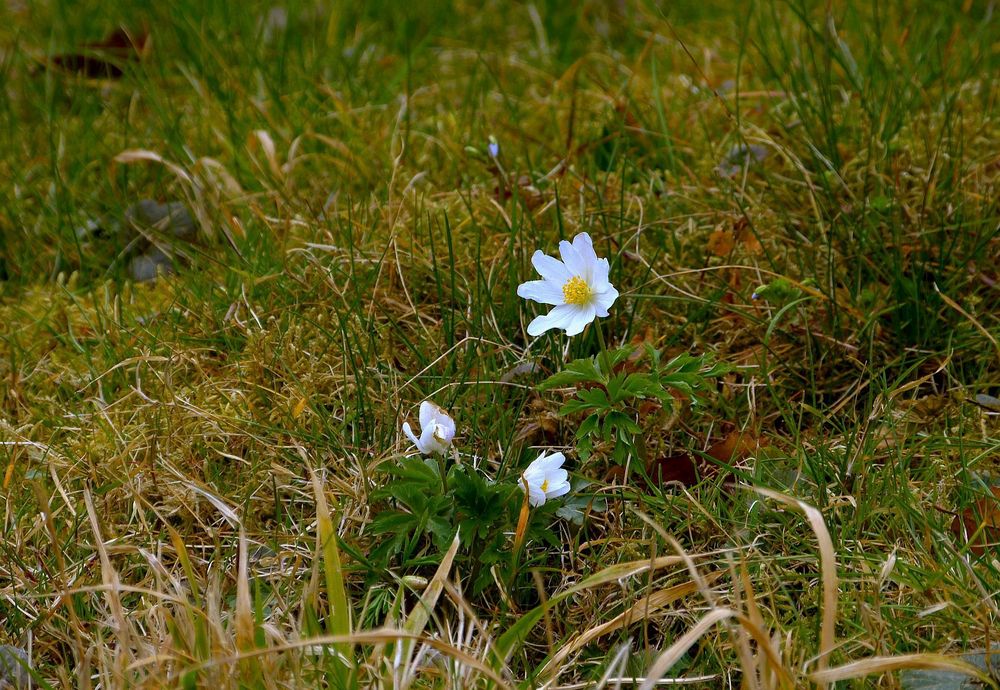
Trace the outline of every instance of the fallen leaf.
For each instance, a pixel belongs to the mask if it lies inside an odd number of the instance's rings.
[[[647,466],[647,474],[654,484],[661,487],[671,482],[679,482],[687,487],[695,485],[704,474],[699,472],[699,467],[694,458],[686,451],[663,458],[655,459]]]
[[[759,254],[763,252],[763,248],[748,221],[744,218],[740,218],[734,228],[734,234],[738,243],[748,254]]]
[[[972,539],[969,545],[970,550],[977,556],[983,556],[988,550],[997,551],[1000,546],[1000,486],[991,487],[992,496],[981,497],[954,518],[951,529],[956,536],[963,541]]]
[[[749,457],[757,450],[759,444],[756,438],[748,432],[732,430],[724,438],[711,445],[705,453],[721,463],[732,465]]]
[[[123,76],[125,66],[128,62],[140,60],[146,53],[149,43],[149,36],[144,30],[133,33],[123,27],[119,27],[101,41],[87,43],[82,46],[80,52],[60,54],[49,57],[46,66],[53,67],[95,79],[116,79]]]
[[[732,232],[726,229],[720,227],[713,231],[710,235],[707,242],[707,248],[710,253],[716,256],[721,257],[727,256],[732,252],[735,247],[735,238]]]

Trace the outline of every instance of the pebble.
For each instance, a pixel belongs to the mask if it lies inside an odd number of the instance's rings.
[[[150,199],[144,199],[129,206],[120,217],[108,217],[98,220],[92,219],[76,229],[76,234],[81,241],[115,239],[131,257],[128,265],[131,278],[137,282],[151,282],[159,276],[175,273],[175,263],[172,255],[159,246],[159,242],[177,242],[192,243],[197,241],[198,233],[196,222],[185,204],[178,201],[163,203]]]
[[[23,649],[8,645],[0,645],[0,688],[27,688],[29,683],[30,675],[27,670],[30,666],[30,661],[28,655]]]
[[[744,167],[756,162],[761,162],[770,154],[766,147],[755,144],[746,145],[741,143],[732,147],[715,168],[716,173],[722,177],[731,178],[737,175]]]

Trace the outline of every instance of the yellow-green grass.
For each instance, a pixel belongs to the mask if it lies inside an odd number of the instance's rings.
[[[30,648],[40,687],[536,687],[625,687],[672,677],[706,687],[796,687],[828,684],[894,687],[900,667],[953,667],[962,653],[994,644],[999,626],[1000,538],[991,484],[1000,483],[1000,426],[975,395],[1000,396],[1000,155],[998,18],[988,2],[578,2],[162,3],[114,2],[6,2],[0,14],[0,462],[4,471],[0,576],[0,642]],[[526,336],[537,306],[516,298],[517,284],[535,278],[530,254],[588,231],[622,295],[602,327],[611,344],[648,342],[668,353],[708,354],[733,368],[702,403],[666,414],[644,441],[652,458],[698,455],[736,428],[753,440],[751,450],[687,486],[612,482],[609,446],[584,461],[573,452],[577,418],[556,416],[564,395],[534,386],[569,360],[598,352],[596,334]],[[515,578],[498,565],[487,587],[470,586],[482,566],[470,545],[421,536],[407,558],[380,556],[370,522],[392,504],[377,491],[393,478],[383,470],[413,452],[400,427],[428,397],[453,412],[461,457],[490,479],[509,483],[543,449],[562,449],[592,505],[579,525],[546,512],[554,538],[526,543]],[[175,276],[134,285],[121,237],[78,234],[88,220],[114,218],[141,198],[186,201],[202,232]],[[43,67],[48,56],[75,52],[121,25],[151,33],[146,52],[120,79],[97,80]],[[755,289],[785,278],[786,299],[752,299]],[[499,166],[486,153],[491,134],[500,146]],[[749,166],[734,147],[760,147]],[[957,515],[980,533],[953,532]]]

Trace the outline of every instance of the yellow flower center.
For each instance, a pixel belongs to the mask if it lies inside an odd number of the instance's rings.
[[[549,485],[548,479],[544,480],[540,486],[541,491],[546,492],[548,489],[548,483]]]
[[[589,302],[592,296],[591,290],[587,283],[579,276],[575,276],[566,282],[562,288],[565,302],[567,304],[581,305]]]

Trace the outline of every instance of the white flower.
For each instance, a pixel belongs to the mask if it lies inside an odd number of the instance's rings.
[[[423,401],[419,409],[419,418],[421,429],[421,433],[419,438],[415,435],[408,421],[403,424],[402,429],[421,453],[427,455],[434,453],[445,454],[451,445],[456,429],[455,421],[441,408],[430,401]]]
[[[538,336],[550,329],[559,328],[571,336],[581,333],[587,325],[597,317],[607,317],[609,309],[620,294],[608,281],[610,267],[607,258],[597,259],[590,236],[586,233],[579,233],[572,242],[561,241],[559,247],[562,261],[536,250],[531,263],[544,280],[528,281],[518,287],[517,294],[522,298],[556,306],[547,314],[538,316],[527,327],[528,335]]]
[[[549,499],[561,496],[570,491],[570,484],[568,480],[568,472],[562,468],[565,458],[563,454],[558,452],[548,456],[543,452],[537,459],[530,463],[521,476],[521,485],[528,493],[528,502],[533,507],[541,506]]]

